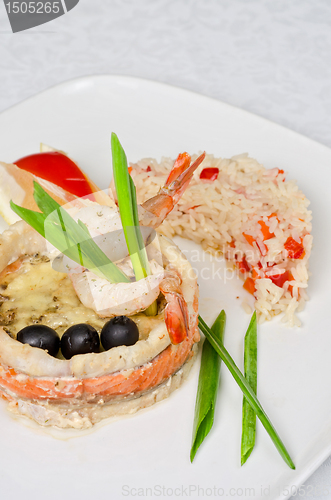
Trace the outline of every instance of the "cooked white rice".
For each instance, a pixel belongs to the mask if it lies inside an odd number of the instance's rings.
[[[236,266],[240,275],[245,281],[245,289],[250,288],[255,298],[255,307],[260,321],[269,320],[278,313],[283,313],[283,321],[299,326],[300,322],[295,313],[302,310],[307,299],[308,263],[312,245],[311,226],[311,212],[307,209],[309,202],[294,181],[285,181],[285,174],[279,169],[266,169],[255,160],[244,154],[227,159],[221,159],[208,155],[196,171],[188,189],[160,227],[161,232],[168,237],[179,235],[199,243],[205,251],[224,254],[230,263]],[[133,165],[132,176],[136,185],[139,204],[154,195],[164,183],[175,161],[164,157],[159,164],[155,159],[146,158]],[[201,171],[206,168],[219,168],[218,178],[212,181],[200,179]]]

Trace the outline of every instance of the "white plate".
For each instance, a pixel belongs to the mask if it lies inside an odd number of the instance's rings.
[[[40,141],[67,151],[102,188],[106,187],[111,176],[109,139],[111,131],[116,131],[131,161],[144,157],[175,156],[184,150],[193,153],[203,150],[224,157],[247,152],[269,168],[278,167],[290,173],[287,178],[296,178],[300,187],[311,201],[315,242],[311,263],[312,276],[309,287],[311,298],[300,317],[303,323],[302,329],[288,329],[278,320],[259,326],[259,398],[287,446],[297,468],[294,472],[285,465],[263,428],[258,423],[256,447],[245,466],[240,468],[241,409],[242,394],[223,366],[214,428],[199,451],[193,464],[189,461],[192,426],[198,371],[197,363],[188,381],[167,400],[133,417],[102,426],[89,434],[69,440],[57,440],[41,431],[28,428],[10,417],[3,403],[0,408],[1,446],[1,490],[3,498],[17,498],[23,493],[25,499],[49,499],[133,498],[139,495],[148,498],[162,498],[188,495],[192,498],[221,496],[274,499],[286,498],[308,477],[331,452],[331,373],[330,366],[331,336],[329,332],[330,238],[328,216],[331,212],[331,198],[329,192],[331,151],[325,147],[286,129],[243,111],[199,95],[161,84],[125,77],[95,76],[75,80],[55,87],[0,114],[1,159],[8,162],[37,151]],[[238,279],[227,281],[216,278],[201,281],[201,314],[210,322],[223,306],[228,316],[225,342],[238,364],[242,366],[243,335],[250,319],[239,306],[245,294]],[[181,245],[186,251],[195,247],[192,243],[182,240]],[[211,263],[203,262],[198,265],[211,267]]]

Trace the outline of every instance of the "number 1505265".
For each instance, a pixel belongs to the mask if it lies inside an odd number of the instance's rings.
[[[21,2],[15,1],[5,3],[8,14],[23,14],[27,13],[34,14],[48,14],[52,13],[55,14],[59,13],[62,6],[60,1],[47,2],[33,1]]]

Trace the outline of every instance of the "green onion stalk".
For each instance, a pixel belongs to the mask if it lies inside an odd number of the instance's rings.
[[[217,337],[200,316],[199,317],[199,327],[202,332],[203,333],[229,370],[238,385],[252,408],[266,430],[278,451],[286,463],[291,469],[295,469],[295,466],[285,446],[257,398],[253,390],[247,381],[245,377],[241,372],[228,352],[221,341]]]
[[[257,325],[256,310],[253,314],[245,336],[244,347],[244,374],[247,381],[256,396],[257,390]],[[249,403],[245,396],[243,396],[242,421],[241,457],[241,466],[245,463],[250,455],[255,445],[256,423],[256,415],[252,407]]]
[[[112,152],[114,181],[117,197],[119,210],[124,233],[136,280],[144,279],[151,274],[146,250],[140,228],[139,222],[136,190],[132,179],[129,174],[127,160],[125,153],[116,134],[112,132],[111,139],[111,148]],[[156,301],[145,310],[146,315],[157,315],[157,305]]]
[[[215,408],[219,382],[219,378],[221,363],[221,359],[206,337],[203,344],[201,360],[198,385],[195,408],[192,444],[190,458],[192,463],[198,449],[210,431],[213,425]],[[222,310],[211,328],[216,338],[222,343],[225,325],[226,317],[224,310]]]

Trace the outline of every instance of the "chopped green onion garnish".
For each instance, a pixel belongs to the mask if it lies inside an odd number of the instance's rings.
[[[145,250],[139,224],[136,198],[134,185],[130,180],[130,176],[128,170],[127,159],[124,151],[115,133],[111,133],[111,144],[113,164],[113,171],[115,187],[117,196],[120,215],[124,233],[136,280],[142,279],[148,276],[150,270],[147,267],[148,262],[145,256]]]
[[[120,215],[124,233],[136,280],[142,279],[150,275],[151,273],[146,250],[140,228],[136,195],[136,189],[133,181],[128,171],[127,158],[116,134],[112,132],[111,139],[111,143],[113,163],[113,168],[114,182],[117,196]],[[157,305],[156,301],[145,310],[145,315],[153,316],[157,314]]]
[[[129,278],[110,260],[96,244],[90,235],[87,227],[80,220],[78,224],[38,183],[34,182],[34,197],[38,206],[43,213],[32,211],[19,206],[10,201],[10,205],[12,210],[44,237],[55,247],[69,258],[81,265],[91,270],[100,277],[104,278],[113,283],[122,282],[130,282]]]
[[[291,469],[295,469],[295,466],[281,439],[280,438],[253,391],[244,376],[240,371],[232,358],[224,346],[215,335],[199,315],[199,328],[219,355],[227,367],[245,396],[268,433],[277,449],[284,460]]]
[[[142,235],[140,228],[139,221],[137,201],[136,192],[136,188],[132,179],[130,175],[129,175],[131,195],[132,201],[132,206],[133,218],[134,226],[136,230],[136,236],[138,245],[140,252],[140,257],[142,261],[144,269],[145,269],[148,276],[151,273],[148,259],[147,254]]]
[[[244,349],[244,370],[245,378],[255,394],[257,393],[257,325],[256,310],[252,317],[245,336]],[[244,395],[243,399],[242,420],[241,460],[241,466],[245,463],[254,448],[256,428],[256,415],[252,407]]]
[[[193,430],[193,437],[190,458],[192,462],[198,449],[209,432],[213,424],[215,407],[219,382],[219,376],[221,363],[221,359],[217,353],[206,338],[203,345],[198,385],[195,408],[195,412]],[[223,309],[211,328],[218,341],[223,342],[223,335],[225,326],[226,316]]]

